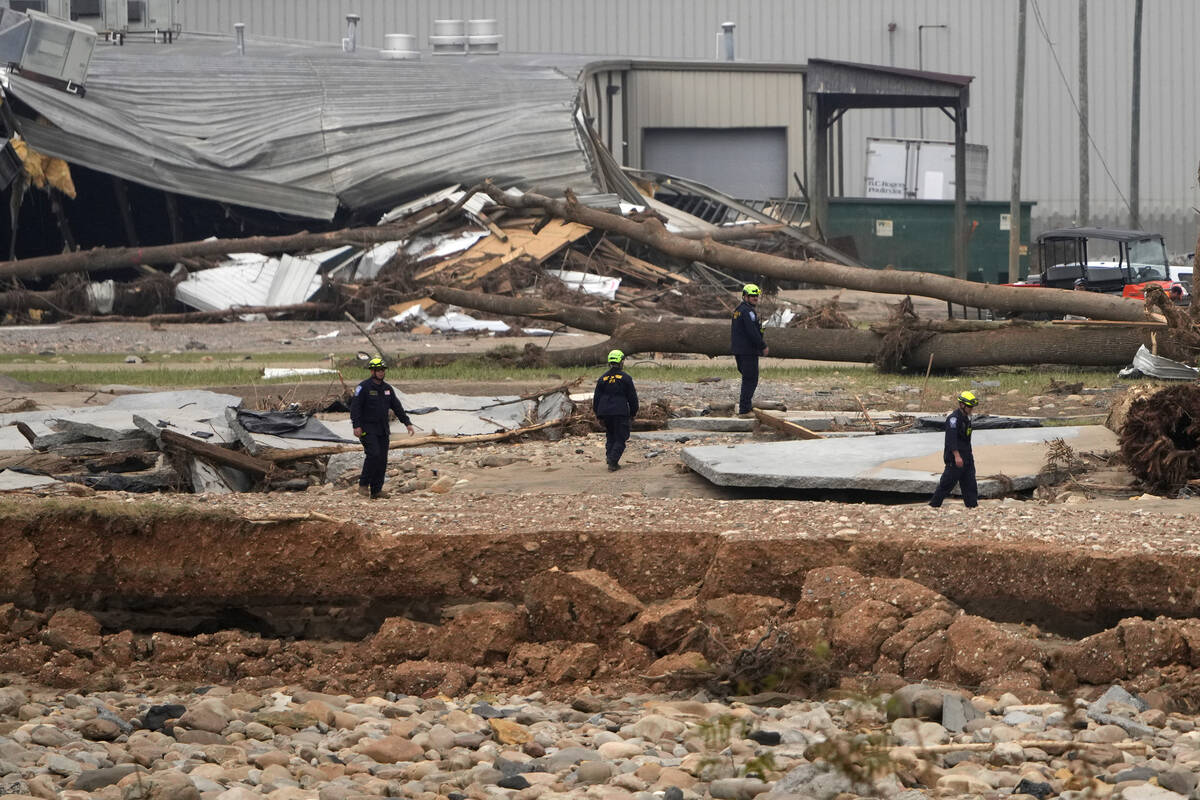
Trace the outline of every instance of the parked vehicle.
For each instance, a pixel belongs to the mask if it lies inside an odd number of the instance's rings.
[[[1032,273],[1024,280],[1011,285],[1073,289],[1078,279],[1084,279],[1086,290],[1120,295],[1133,298],[1143,298],[1146,286],[1152,283],[1161,285],[1166,292],[1172,284],[1165,245],[1161,234],[1111,228],[1070,228],[1047,231],[1037,237],[1035,263],[1041,271]]]

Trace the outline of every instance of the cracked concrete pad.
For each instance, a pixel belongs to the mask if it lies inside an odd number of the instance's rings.
[[[534,414],[539,421],[562,418],[571,412],[571,404],[564,393],[555,393],[536,402],[532,400],[520,400],[515,396],[476,397],[438,393],[400,393],[400,399],[407,410],[433,407],[437,410],[427,414],[412,415],[412,420],[421,435],[436,433],[443,436],[472,435],[494,433],[501,429],[509,430],[520,427]]]
[[[47,476],[33,475],[5,469],[0,471],[0,492],[21,490],[31,488],[48,486],[59,483],[57,479]]]
[[[942,470],[943,433],[928,433],[685,448],[681,455],[687,466],[717,485],[761,488],[836,489],[932,494]],[[1007,489],[1005,483],[986,476],[1002,474],[1011,480],[1011,488],[1024,489],[1036,486],[1038,474],[1045,462],[1047,442],[1061,438],[1076,452],[1116,450],[1116,435],[1101,426],[977,430],[972,438],[981,497],[1002,495]]]

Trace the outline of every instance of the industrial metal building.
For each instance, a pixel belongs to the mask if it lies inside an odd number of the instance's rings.
[[[802,67],[811,58],[842,60],[973,76],[967,141],[988,148],[986,200],[1007,201],[1010,192],[1018,0],[520,0],[197,0],[175,0],[178,24],[186,32],[233,32],[235,22],[245,23],[247,37],[270,36],[338,42],[346,33],[346,14],[360,14],[358,33],[363,46],[382,47],[387,33],[412,33],[427,60],[435,19],[496,19],[503,52],[592,54],[599,61],[622,58],[664,62],[636,72],[636,84],[604,90],[617,112],[637,121],[628,140],[616,143],[614,153],[629,166],[684,169],[698,161],[727,170],[731,188],[761,181],[761,195],[796,191],[792,173],[803,175],[804,148],[795,116],[803,114]],[[1171,251],[1192,251],[1196,240],[1197,164],[1200,159],[1200,95],[1192,92],[1191,33],[1200,29],[1200,4],[1190,0],[1160,0],[1144,5],[1139,206],[1142,228],[1163,231]],[[1036,230],[1080,223],[1078,3],[1029,0],[1022,198],[1033,201]],[[1093,2],[1088,24],[1090,155],[1090,224],[1129,225],[1133,0]],[[873,109],[849,112],[842,118],[840,190],[850,196],[864,193],[868,138],[952,140],[954,123],[937,110]],[[735,22],[736,67],[716,69],[666,64],[672,59],[718,62],[721,24]]]

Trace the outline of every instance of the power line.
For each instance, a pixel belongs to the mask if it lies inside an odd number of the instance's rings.
[[[1039,7],[1037,0],[1030,0],[1038,26],[1052,56],[1067,94],[1076,112],[1077,119],[1082,119],[1082,113],[1070,85],[1055,48],[1050,38]],[[1115,179],[1100,149],[1092,136],[1089,125],[1087,134],[1088,140],[1096,154],[1109,180],[1128,212],[1132,213],[1131,205]]]

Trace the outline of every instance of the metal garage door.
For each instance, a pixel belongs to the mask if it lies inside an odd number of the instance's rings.
[[[786,128],[760,128],[709,129],[703,128],[647,128],[643,130],[642,168],[699,181],[739,199],[781,198],[787,196],[787,145]]]

